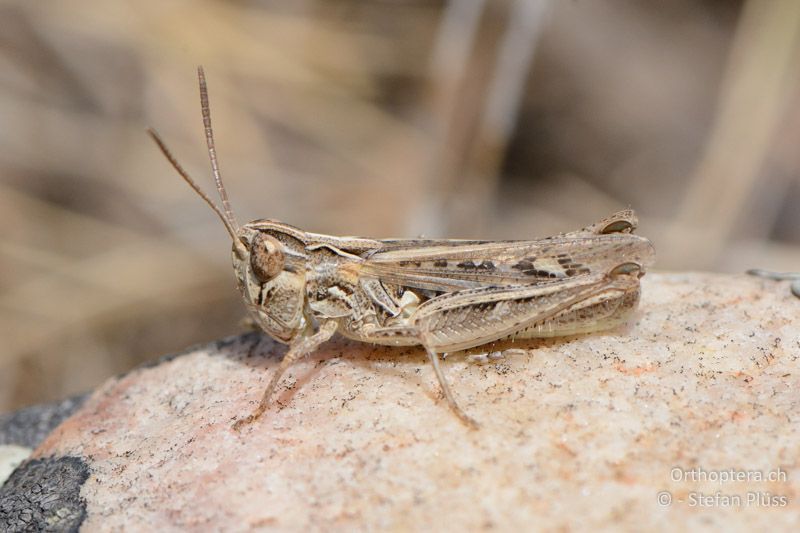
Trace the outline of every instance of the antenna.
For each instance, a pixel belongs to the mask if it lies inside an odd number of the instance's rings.
[[[201,104],[201,109],[209,157],[216,186],[221,200],[225,215],[231,227],[238,231],[238,227],[220,174],[213,135],[211,120],[207,86],[204,71],[202,66],[198,66],[197,70]]]
[[[222,203],[224,211],[217,206],[192,178],[173,155],[157,132],[153,128],[148,128],[147,132],[153,139],[161,151],[173,167],[184,180],[209,206],[219,217],[232,239],[237,255],[242,258],[246,257],[247,251],[237,235],[239,228],[230,205],[219,170],[211,125],[206,82],[202,67],[198,67],[198,74],[201,102],[201,107],[210,160],[215,181]]]

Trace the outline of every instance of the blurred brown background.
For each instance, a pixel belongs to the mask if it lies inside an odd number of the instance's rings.
[[[629,205],[639,211],[642,233],[656,242],[659,268],[740,272],[749,267],[800,270],[800,91],[800,3],[794,0],[562,1],[259,1],[137,0],[35,2],[12,0],[0,4],[0,411],[91,389],[107,377],[159,355],[237,332],[244,313],[229,266],[229,238],[213,213],[178,178],[145,134],[145,126],[156,126],[184,165],[209,191],[213,191],[204,147],[194,68],[201,63],[207,72],[221,166],[239,220],[275,217],[312,231],[355,235],[527,238],[573,229]]]

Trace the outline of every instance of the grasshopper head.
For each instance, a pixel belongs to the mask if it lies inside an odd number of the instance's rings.
[[[305,255],[301,232],[287,225],[268,221],[257,221],[239,227],[229,202],[219,169],[213,137],[205,76],[200,66],[198,72],[202,114],[212,171],[221,203],[221,208],[215,204],[180,165],[157,133],[152,129],[148,131],[165,156],[182,178],[209,206],[217,215],[232,238],[233,262],[239,288],[251,314],[261,328],[277,340],[288,342],[307,326],[303,314],[305,299]]]
[[[289,229],[286,225],[264,221],[256,221],[243,226],[238,232],[238,246],[235,242],[232,249],[232,259],[239,289],[252,317],[272,338],[288,343],[306,326],[303,314],[305,299],[305,256],[303,243],[284,228]]]

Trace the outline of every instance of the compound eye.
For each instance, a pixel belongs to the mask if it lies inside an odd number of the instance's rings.
[[[278,240],[271,236],[263,233],[258,233],[253,239],[250,251],[250,260],[251,268],[256,278],[261,282],[268,282],[282,272],[284,266],[285,258],[282,245]]]
[[[633,230],[633,226],[630,221],[624,220],[619,220],[613,222],[609,224],[600,231],[600,234],[623,233],[629,233]]]
[[[643,274],[641,266],[639,264],[631,262],[627,262],[619,265],[612,269],[609,273],[610,276],[627,275],[637,275],[637,277],[642,277]]]

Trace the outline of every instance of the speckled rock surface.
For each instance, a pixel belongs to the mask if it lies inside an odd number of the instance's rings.
[[[628,326],[603,334],[513,344],[525,349],[491,364],[477,365],[456,353],[443,366],[461,405],[483,425],[477,432],[463,426],[442,401],[432,372],[421,350],[367,346],[339,339],[325,344],[314,357],[295,365],[277,396],[278,403],[262,420],[238,434],[229,429],[233,419],[251,410],[284,348],[268,341],[251,350],[258,337],[252,334],[207,346],[108,382],[39,446],[35,458],[79,457],[91,472],[79,491],[86,504],[85,530],[333,529],[489,529],[536,528],[582,530],[613,527],[662,530],[706,526],[735,530],[800,528],[800,303],[784,284],[741,276],[649,273],[643,280],[643,298],[638,315]],[[773,481],[757,481],[756,475],[773,476]]]

